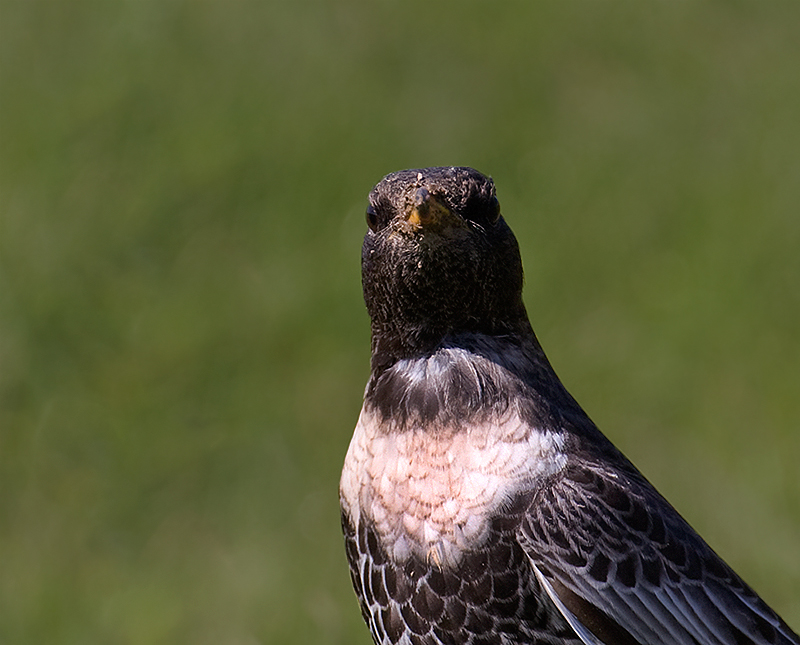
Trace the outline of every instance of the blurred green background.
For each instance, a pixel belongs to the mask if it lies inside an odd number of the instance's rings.
[[[360,292],[359,257],[366,193],[384,174],[405,167],[470,164],[495,178],[505,216],[519,237],[527,273],[526,302],[541,340],[561,377],[589,413],[721,554],[796,628],[800,629],[800,91],[800,4],[795,2],[415,1],[364,0],[269,2],[148,0],[46,2],[1,0],[0,33],[0,643],[368,644],[349,581],[338,523],[337,479],[368,375],[369,332]]]

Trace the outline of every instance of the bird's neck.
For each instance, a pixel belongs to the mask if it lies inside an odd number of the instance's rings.
[[[555,375],[528,323],[525,333],[518,329],[515,334],[497,335],[467,333],[444,336],[437,345],[413,355],[395,359],[388,364],[380,364],[381,355],[373,356],[373,368],[365,395],[365,407],[396,426],[419,425],[436,427],[466,424],[488,415],[502,415],[512,405],[529,412],[532,422],[549,426],[550,410],[566,393]]]
[[[498,315],[475,314],[471,315],[462,313],[458,316],[444,308],[437,316],[428,311],[421,315],[406,311],[381,312],[372,316],[372,356],[371,367],[373,375],[379,374],[400,361],[429,357],[442,348],[458,346],[461,342],[474,345],[477,338],[482,346],[500,347],[516,340],[518,344],[526,343],[540,352],[540,347],[530,324],[521,298],[514,306]]]

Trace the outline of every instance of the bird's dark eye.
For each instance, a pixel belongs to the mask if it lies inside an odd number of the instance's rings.
[[[369,228],[374,232],[376,232],[379,226],[379,222],[378,215],[374,207],[370,203],[366,210],[366,220]]]
[[[495,225],[499,219],[500,215],[500,205],[496,196],[493,195],[487,199],[485,196],[474,196],[468,200],[461,214],[466,219],[483,226],[488,225]]]
[[[500,214],[500,206],[499,201],[495,195],[491,199],[487,210],[490,223],[495,224],[499,220]]]

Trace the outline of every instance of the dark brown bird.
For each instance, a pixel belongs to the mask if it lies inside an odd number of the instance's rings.
[[[343,527],[353,583],[375,643],[382,645],[581,645],[800,645],[800,639],[714,551],[605,437],[561,384],[532,331],[522,300],[522,266],[516,239],[502,216],[492,180],[469,168],[448,167],[401,171],[387,176],[370,193],[362,261],[364,295],[372,326],[372,362],[363,408],[345,461],[340,490]]]

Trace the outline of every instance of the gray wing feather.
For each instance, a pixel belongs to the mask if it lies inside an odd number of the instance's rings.
[[[550,583],[537,568],[533,564],[533,569],[540,584],[558,609],[585,645],[604,645],[591,631],[587,629],[565,605],[555,592]]]
[[[538,575],[549,583],[546,587],[567,619],[582,621],[582,613],[605,616],[614,629],[621,629],[641,645],[800,645],[800,638],[729,568],[650,484],[634,470],[613,469],[602,464],[572,464],[537,494],[520,528],[520,541]]]

